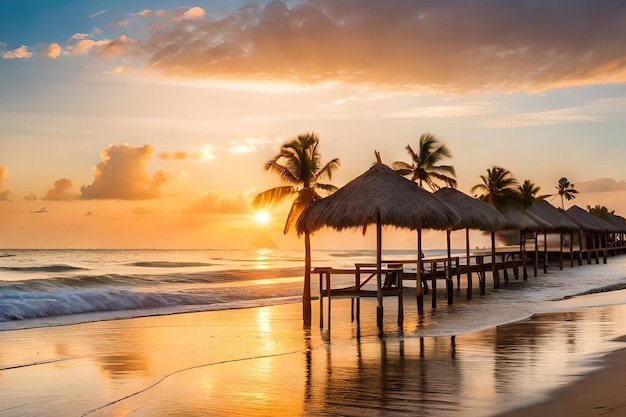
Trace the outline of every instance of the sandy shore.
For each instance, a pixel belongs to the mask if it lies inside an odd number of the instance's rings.
[[[302,328],[300,304],[140,318],[57,327],[3,332],[0,339],[0,416],[186,416],[207,415],[228,416],[251,415],[357,416],[400,415],[483,417],[496,414],[512,406],[521,407],[596,368],[607,353],[622,345],[614,341],[626,328],[626,307],[600,307],[574,312],[546,313],[525,321],[458,336],[422,337],[409,327],[397,328],[392,302],[385,302],[388,307],[384,334],[379,334],[375,326],[375,301],[364,300],[360,332],[350,320],[349,300],[336,300],[333,305],[332,337],[315,326],[309,330]],[[626,350],[607,357],[610,368],[592,373],[581,381],[556,392],[556,400],[505,414],[505,416],[622,415],[625,396],[620,370],[626,366]]]
[[[621,417],[626,415],[626,379],[624,375],[626,368],[626,348],[607,355],[601,368],[586,375],[577,381],[553,392],[550,399],[544,402],[498,415],[498,417],[542,417],[547,416],[590,417],[598,416],[611,417]]]

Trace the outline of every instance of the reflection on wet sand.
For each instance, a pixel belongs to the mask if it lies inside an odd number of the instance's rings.
[[[317,329],[302,329],[300,305],[284,305],[261,308],[138,319],[4,333],[0,343],[2,366],[25,365],[0,371],[0,414],[10,416],[33,415],[148,416],[245,415],[249,416],[282,415],[347,416],[402,415],[483,417],[544,397],[547,391],[598,365],[596,361],[603,353],[623,345],[614,341],[626,327],[626,306],[589,308],[566,313],[542,313],[524,321],[457,336],[423,337],[407,328],[379,335],[375,326],[362,326],[360,338],[355,336],[355,326],[347,320],[337,320],[330,341]],[[72,357],[62,363],[36,363],[44,359],[62,359]],[[341,313],[349,317],[349,306]]]

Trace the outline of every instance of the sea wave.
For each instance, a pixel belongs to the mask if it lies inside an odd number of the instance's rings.
[[[139,261],[137,262],[128,263],[127,265],[132,266],[144,267],[163,268],[175,268],[198,267],[212,266],[215,264],[200,262],[183,262],[161,261]]]
[[[83,270],[87,270],[86,268],[78,267],[73,266],[64,264],[51,264],[53,265],[30,266],[6,266],[0,267],[0,270],[4,271],[17,272],[73,272]]]
[[[301,293],[301,282],[298,278],[294,282],[271,278],[293,277],[293,270],[285,269],[270,271],[223,271],[157,275],[153,274],[133,275],[90,275],[16,281],[0,281],[0,322],[4,322],[36,318],[47,318],[88,313],[99,313],[119,311],[129,311],[142,309],[147,310],[171,308],[184,310],[185,306],[198,306],[197,310],[233,308],[237,305],[262,305],[272,299],[295,297]],[[263,278],[263,285],[256,282],[257,278]]]

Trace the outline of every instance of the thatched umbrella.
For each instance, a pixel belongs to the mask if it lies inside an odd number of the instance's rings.
[[[535,233],[535,251],[534,276],[537,276],[538,243],[537,242],[537,232],[542,230],[550,225],[544,222],[535,220],[517,208],[511,206],[507,206],[500,211],[504,219],[500,226],[500,230],[516,230],[520,232],[520,236],[524,236],[526,231],[530,231]],[[522,257],[525,258],[525,239],[520,238],[520,249],[522,252]],[[495,246],[494,237],[492,233],[492,248],[494,244]],[[492,250],[492,255],[495,260],[495,250]],[[526,277],[526,272],[523,273]],[[496,280],[494,284],[498,281]]]
[[[451,188],[442,188],[433,193],[438,197],[455,210],[459,214],[460,222],[452,227],[447,229],[447,247],[449,263],[451,255],[450,246],[450,234],[451,230],[466,229],[466,246],[467,268],[468,290],[468,297],[471,297],[472,278],[470,268],[470,251],[469,230],[473,229],[493,232],[499,228],[503,218],[496,208],[484,201],[474,198],[455,189]],[[450,270],[450,264],[447,269]]]
[[[597,217],[585,210],[575,205],[566,210],[565,212],[573,221],[579,225],[583,232],[592,233],[593,243],[596,253],[596,263],[599,263],[600,234],[607,233],[612,231],[616,228],[609,223]],[[587,255],[587,260],[588,264],[591,263],[590,253],[588,250]],[[606,250],[604,250],[603,255],[604,263],[606,263]],[[596,237],[597,239],[597,245],[596,242]]]
[[[548,202],[544,200],[538,200],[526,209],[525,213],[530,217],[536,221],[545,223],[547,225],[543,228],[544,233],[550,232],[555,233],[559,233],[560,237],[560,251],[559,264],[561,270],[563,267],[563,233],[570,233],[570,266],[573,267],[573,233],[579,231],[580,227],[574,222],[561,210],[553,206]]]
[[[382,254],[382,225],[389,225],[418,231],[418,263],[417,274],[418,310],[423,311],[423,295],[421,289],[421,228],[443,230],[459,222],[459,216],[454,210],[427,191],[422,189],[415,183],[401,176],[379,161],[363,174],[351,181],[331,195],[309,205],[299,218],[296,226],[299,233],[307,231],[311,233],[323,227],[328,227],[338,230],[363,227],[376,223],[377,247],[378,315],[378,325],[382,327],[382,295],[380,291]]]

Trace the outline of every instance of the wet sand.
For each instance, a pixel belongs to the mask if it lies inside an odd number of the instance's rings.
[[[538,314],[531,319],[457,336],[421,337],[411,305],[407,300],[407,319],[403,327],[397,327],[393,300],[385,300],[386,313],[383,334],[375,327],[375,300],[363,300],[361,328],[350,322],[350,300],[333,300],[333,334],[320,330],[316,319],[310,331],[302,328],[300,304],[99,322],[67,326],[2,332],[0,340],[0,416],[188,416],[207,415],[230,416],[249,415],[376,416],[380,415],[484,417],[540,400],[557,387],[565,385],[598,368],[606,354],[624,345],[614,340],[626,331],[626,306],[610,306]],[[580,400],[589,411],[606,412],[620,404],[600,394],[619,387],[618,373],[605,378],[600,372],[589,377],[594,389],[574,385],[556,394],[562,401],[535,407],[567,407]],[[561,415],[561,408],[534,409],[517,410],[538,415]],[[624,351],[609,357],[614,367],[625,365]],[[601,305],[604,295],[592,295]],[[573,407],[584,415],[583,405]],[[319,313],[314,302],[314,318]]]
[[[497,417],[546,417],[551,416],[590,417],[600,416],[609,417],[621,417],[626,415],[626,379],[624,375],[626,368],[626,349],[622,349],[606,356],[600,369],[583,376],[579,380],[553,392],[547,401],[502,414]]]

